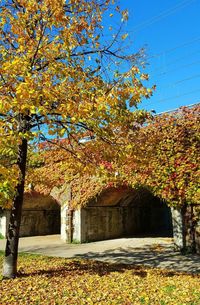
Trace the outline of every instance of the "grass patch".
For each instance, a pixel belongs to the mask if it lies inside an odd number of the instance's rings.
[[[111,305],[119,304],[130,305],[138,305],[142,304],[149,305],[200,305],[200,276],[156,269],[139,266],[118,264],[111,264],[88,260],[75,260],[20,253],[18,265],[19,273],[18,278],[10,280],[1,280],[0,285],[1,305],[8,304],[44,304],[61,305],[65,304],[84,305],[90,304]],[[0,252],[0,262],[2,265],[3,257],[3,252]]]
[[[0,232],[0,239],[4,239],[4,237]]]

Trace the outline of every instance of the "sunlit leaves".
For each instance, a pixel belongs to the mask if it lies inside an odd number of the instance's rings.
[[[200,301],[199,275],[189,275],[165,270],[165,271],[134,265],[111,264],[87,260],[69,260],[58,258],[53,258],[22,254],[19,259],[19,278],[12,280],[2,281],[0,290],[1,298],[1,304],[58,304],[78,304],[87,305],[100,304],[104,305],[111,304],[115,305],[120,304],[134,304],[138,305],[147,304],[171,305],[180,304],[189,304],[198,305]]]
[[[114,1],[80,1],[46,0],[42,1],[30,0],[10,1],[2,2],[2,7],[0,11],[1,67],[0,76],[0,123],[2,130],[0,137],[8,139],[10,134],[15,144],[15,150],[23,137],[30,141],[47,138],[67,138],[71,144],[67,151],[79,156],[86,164],[89,159],[80,151],[76,141],[71,139],[78,134],[82,135],[86,131],[90,131],[100,143],[106,142],[113,143],[117,140],[119,130],[125,135],[135,123],[140,123],[146,119],[146,114],[130,112],[129,105],[134,110],[139,102],[144,98],[149,98],[153,90],[145,88],[140,77],[140,72],[136,62],[131,59],[135,56],[125,56],[121,54],[121,40],[125,39],[126,35],[116,34],[112,40],[102,44],[104,40],[103,17],[114,13],[115,17],[122,18],[122,22],[126,21],[128,16],[127,11],[121,11]],[[120,64],[123,60],[127,62],[130,68],[124,73],[120,73]],[[78,172],[73,158],[68,158],[69,168],[75,167],[75,172]],[[91,173],[90,166],[86,165],[85,172]],[[12,173],[6,177],[12,177]],[[57,171],[55,177],[59,177]]]
[[[166,114],[155,117],[153,122],[142,128],[138,134],[138,138],[133,140],[132,151],[130,148],[130,156],[127,160],[127,180],[133,183],[138,183],[148,186],[158,196],[166,200],[170,205],[196,204],[200,204],[199,190],[200,180],[200,148],[199,133],[200,135],[199,122],[199,106],[190,109],[186,108],[182,108],[177,112],[170,114]],[[141,163],[137,167],[137,161]]]
[[[4,206],[10,202],[10,199],[12,199],[16,191],[15,189],[17,182],[18,172],[18,168],[15,163],[16,163],[17,154],[16,147],[16,140],[14,134],[12,134],[11,129],[8,135],[5,131],[5,126],[0,125],[0,135],[1,133],[0,142],[0,206]],[[9,131],[9,127],[8,125],[8,129]]]

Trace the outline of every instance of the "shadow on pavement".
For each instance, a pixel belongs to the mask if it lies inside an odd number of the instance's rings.
[[[40,275],[47,277],[66,277],[73,273],[77,275],[83,275],[87,273],[93,275],[105,276],[113,272],[118,272],[122,273],[127,270],[131,270],[133,275],[143,278],[147,277],[149,267],[147,265],[146,267],[137,265],[118,264],[114,263],[114,264],[98,261],[86,260],[81,261],[75,260],[72,261],[70,260],[64,263],[60,268],[50,268],[47,270],[39,270],[28,273],[23,273],[23,269],[20,273],[19,271],[18,277],[27,277],[31,276],[32,277]],[[172,271],[168,271],[164,270],[166,271],[162,271],[162,276],[166,277],[170,277],[177,276],[177,272]]]
[[[118,264],[126,264],[143,265],[151,267],[161,268],[165,269],[169,269],[173,271],[187,272],[190,273],[200,273],[200,256],[196,255],[182,255],[179,253],[175,252],[171,249],[164,249],[156,250],[150,249],[126,247],[128,248],[118,248],[114,250],[106,250],[102,252],[91,252],[80,254],[75,255],[75,257],[80,258],[94,259],[106,262],[110,262]]]

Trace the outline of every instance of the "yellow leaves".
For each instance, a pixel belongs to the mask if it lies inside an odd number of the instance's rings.
[[[140,77],[141,80],[148,80],[149,79],[149,75],[147,74],[142,73]]]
[[[55,135],[56,133],[56,131],[52,129],[49,129],[48,132],[49,135]]]
[[[127,33],[125,35],[124,33],[121,37],[123,41],[124,40],[128,37],[128,33]]]
[[[58,131],[60,137],[63,137],[65,135],[66,131],[65,127],[64,129],[63,127],[60,131],[59,129],[59,133]]]
[[[45,257],[37,255],[23,254],[19,254],[20,277],[13,280],[2,281],[0,291],[2,305],[7,304],[39,304],[43,305],[50,304],[55,304],[51,301],[55,299],[57,304],[67,304],[72,305],[76,304],[85,305],[130,304],[140,305],[157,304],[161,305],[168,304],[193,304],[198,305],[200,292],[199,283],[199,276],[166,271],[144,267],[145,266],[112,264],[101,262],[97,262],[90,260],[72,260],[61,258]],[[4,260],[1,254],[0,261]]]
[[[122,13],[122,21],[127,21],[128,19],[128,10],[123,10]]]
[[[10,109],[10,104],[6,99],[2,98],[0,101],[0,113],[2,114],[6,114],[8,110],[9,112]]]
[[[76,117],[71,117],[71,119],[70,119],[72,123],[74,123],[78,120],[77,119]]]
[[[45,124],[46,131],[51,139],[56,136],[63,137],[67,134],[62,126],[66,126],[67,131],[74,135],[84,130],[85,126],[95,134],[101,143],[103,137],[109,142],[118,141],[119,131],[125,136],[127,130],[136,123],[140,123],[145,117],[134,115],[128,108],[128,100],[135,106],[144,97],[149,97],[150,93],[141,83],[139,76],[139,69],[135,66],[125,73],[120,73],[120,68],[116,75],[109,72],[110,81],[107,82],[105,78],[101,73],[105,64],[103,52],[101,46],[103,34],[102,16],[105,11],[111,18],[113,14],[109,7],[112,1],[104,1],[100,6],[98,1],[75,0],[67,2],[63,0],[46,0],[42,1],[30,0],[20,0],[21,7],[18,11],[13,3],[12,9],[0,10],[0,20],[2,16],[2,27],[6,24],[11,33],[6,32],[5,38],[0,30],[0,37],[3,42],[1,47],[3,56],[2,61],[1,72],[5,79],[5,83],[1,81],[0,88],[0,94],[3,98],[0,102],[0,107],[11,119],[11,129],[17,132],[19,127],[18,120],[19,114],[29,116],[33,126],[37,126],[39,117],[39,124]],[[29,139],[38,136],[30,130],[23,135]],[[127,20],[128,16],[127,11],[122,11],[123,20]],[[109,57],[112,53],[112,43],[108,42],[110,54],[105,54]],[[96,151],[94,146],[95,152],[92,157],[92,161],[96,165]],[[57,116],[61,120],[59,128],[55,123]],[[120,8],[111,6],[115,13],[120,12]],[[73,148],[76,153],[80,153],[74,141]],[[90,171],[88,164],[85,168],[85,172]],[[128,34],[123,34],[121,40],[125,39]],[[86,156],[82,154],[84,160],[90,161]],[[17,145],[22,135],[18,134]],[[123,154],[119,151],[119,157]],[[75,163],[71,161],[71,166]]]
[[[4,156],[7,156],[7,161],[6,159],[3,163],[3,160],[1,160],[0,169],[1,174],[0,177],[0,207],[3,206],[8,203],[9,200],[13,200],[12,199],[15,194],[16,188],[16,186],[18,182],[18,168],[16,165],[8,166],[8,160],[11,159],[15,160],[14,156],[12,151],[7,150],[7,154],[5,151],[5,147],[4,150]]]

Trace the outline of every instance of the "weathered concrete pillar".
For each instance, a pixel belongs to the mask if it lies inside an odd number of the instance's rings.
[[[68,205],[66,204],[62,204],[61,207],[61,238],[62,240],[67,242],[68,241],[67,226],[67,219]]]
[[[84,240],[82,240],[82,232],[81,219],[81,215],[82,211],[80,208],[79,210],[75,210],[73,214],[73,236],[72,241],[75,242],[84,242]]]
[[[57,187],[53,188],[50,195],[60,204],[61,208],[61,230],[60,228],[61,235],[61,239],[67,242],[68,242],[68,209],[70,208],[71,194],[71,188],[69,184],[64,184],[61,188]]]
[[[172,218],[173,230],[173,235],[175,247],[175,249],[181,251],[184,247],[184,224],[183,217],[181,209],[180,209],[173,207],[171,209]]]
[[[74,210],[73,213],[69,213],[71,214],[71,218],[69,218],[69,214],[68,205],[66,204],[61,206],[61,239],[65,241],[66,242],[82,242],[81,233],[81,210]],[[71,230],[71,232],[68,231]],[[69,239],[70,236],[70,241]]]
[[[88,216],[87,209],[83,208],[80,211],[80,240],[82,243],[87,242],[88,242],[88,235],[90,232],[89,228],[88,227],[88,223],[87,218]]]

